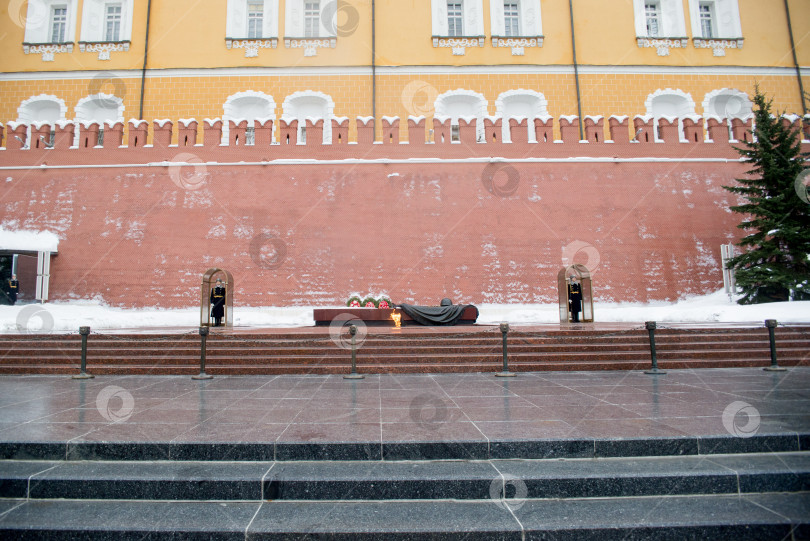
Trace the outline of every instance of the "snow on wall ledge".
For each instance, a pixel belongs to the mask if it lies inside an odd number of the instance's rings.
[[[4,221],[28,229],[46,229],[60,223],[59,257],[51,262],[51,300],[102,298],[112,306],[188,307],[198,302],[201,274],[209,267],[228,268],[235,277],[235,302],[241,306],[340,305],[354,291],[382,291],[398,302],[437,303],[443,297],[477,304],[546,303],[555,301],[556,274],[564,263],[583,263],[593,270],[595,297],[603,302],[640,302],[675,299],[717,290],[722,284],[718,246],[736,239],[738,218],[727,210],[739,201],[722,188],[746,170],[740,163],[725,160],[552,163],[461,160],[430,163],[335,163],[303,162],[209,166],[191,153],[170,162],[157,166],[115,164],[113,168],[25,168],[5,171],[5,198],[0,204]],[[101,162],[113,154],[97,148]]]
[[[6,229],[0,224],[0,250],[18,251],[27,252],[37,252],[41,251],[54,253],[58,251],[59,237],[54,233],[47,231],[13,230]]]
[[[279,120],[280,130],[274,130],[275,118],[269,117],[252,121],[232,119],[227,126],[219,119],[205,119],[201,125],[194,119],[157,119],[150,124],[141,120],[132,119],[126,125],[120,120],[110,122],[103,126],[95,121],[24,124],[10,121],[6,127],[0,126],[0,141],[9,151],[72,150],[76,153],[92,153],[101,128],[105,129],[104,145],[107,150],[143,148],[148,137],[156,147],[178,146],[183,147],[202,146],[212,148],[222,146],[245,147],[245,134],[248,127],[254,127],[255,141],[246,147],[265,152],[272,146],[278,154],[286,148],[299,146],[296,141],[287,142],[286,133],[295,120],[283,117]],[[677,145],[682,142],[701,145],[728,145],[729,120],[715,117],[705,119],[691,115],[662,118],[673,124],[660,132],[661,141],[634,136],[640,128],[653,131],[656,118],[636,115],[632,131],[627,117],[613,115],[608,120],[607,134],[602,116],[585,116],[585,123],[594,137],[587,139],[596,144],[611,140],[614,145]],[[518,147],[550,144],[549,137],[544,137],[553,127],[555,119],[548,117],[487,118],[488,123],[498,126],[509,126],[511,142],[503,142],[500,137],[481,139],[477,129],[478,117],[463,117],[467,129],[461,129],[457,140],[436,138],[436,144],[447,146],[456,143],[481,147]],[[300,146],[314,148],[348,143],[348,122],[344,117],[333,117],[325,120],[326,126],[314,125],[322,119],[311,118],[313,128],[332,133],[331,138],[309,137]],[[417,146],[426,144],[428,122],[424,117],[409,117],[407,132],[409,140],[405,144]],[[352,143],[362,146],[374,144],[376,119],[372,117],[356,117],[357,140]],[[579,143],[579,131],[570,128],[580,125],[577,115],[561,115],[556,121],[563,143]],[[730,119],[733,138],[742,141],[751,139],[752,119]],[[795,129],[799,138],[810,138],[809,130],[798,115],[786,115],[781,120]],[[398,117],[383,116],[380,123],[384,128],[399,121]],[[435,115],[432,123],[441,125],[450,121],[450,117]],[[526,142],[527,130],[533,130],[536,142]],[[75,131],[79,133],[79,140],[86,143],[73,147]],[[55,135],[52,146],[43,142],[49,139],[52,129]],[[235,132],[223,140],[223,130]],[[129,143],[122,146],[125,137]]]

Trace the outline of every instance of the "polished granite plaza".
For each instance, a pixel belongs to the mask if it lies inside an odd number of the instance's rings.
[[[497,378],[492,374],[367,374],[363,380],[347,380],[338,375],[217,377],[201,381],[185,376],[101,376],[86,381],[63,376],[0,376],[0,448],[3,458],[98,459],[244,460],[506,458],[591,457],[719,453],[725,445],[752,445],[752,451],[790,451],[810,449],[810,367],[796,367],[784,372],[768,372],[758,368],[675,370],[655,376],[638,371],[563,372],[519,373],[515,378]]]

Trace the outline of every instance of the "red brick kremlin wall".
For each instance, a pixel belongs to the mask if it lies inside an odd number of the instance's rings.
[[[626,120],[623,132],[613,132],[614,143],[567,141],[563,143],[475,143],[474,134],[458,144],[373,144],[368,140],[349,145],[270,145],[257,139],[256,146],[220,146],[214,135],[205,146],[59,149],[8,149],[0,151],[2,224],[7,228],[50,230],[60,235],[59,254],[51,263],[51,300],[100,297],[114,306],[193,307],[198,301],[201,274],[209,267],[228,268],[236,278],[235,302],[244,305],[341,305],[352,293],[385,293],[398,302],[437,303],[444,295],[465,303],[554,303],[557,271],[566,263],[584,263],[593,270],[595,298],[607,301],[671,300],[721,289],[720,245],[737,239],[740,218],[727,209],[738,200],[721,187],[746,171],[728,142],[630,143]]]

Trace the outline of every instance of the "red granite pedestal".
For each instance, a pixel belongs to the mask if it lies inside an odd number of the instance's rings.
[[[396,311],[401,314],[401,325],[420,325],[401,310],[370,308],[346,307],[348,308],[331,309],[314,309],[313,314],[316,326],[330,325],[335,319],[339,322],[351,319],[358,319],[368,326],[394,326],[394,322],[391,318],[391,314]],[[456,325],[470,325],[475,324],[478,316],[477,310],[473,307],[469,307],[464,310],[461,318]]]

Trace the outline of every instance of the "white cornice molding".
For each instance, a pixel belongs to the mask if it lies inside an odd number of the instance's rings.
[[[146,69],[147,78],[258,76],[309,76],[329,75],[366,76],[372,74],[369,66],[327,66],[323,67],[254,67]],[[791,67],[733,66],[669,66],[633,65],[621,66],[599,65],[579,65],[579,73],[596,75],[633,74],[750,76],[751,75],[796,77],[796,69]],[[377,66],[377,75],[486,74],[574,74],[573,65],[493,65],[459,66],[436,65],[432,66]],[[141,69],[125,70],[22,72],[0,73],[0,81],[61,80],[90,80],[102,73],[123,79],[141,79]],[[810,66],[801,67],[802,76],[810,77]]]

